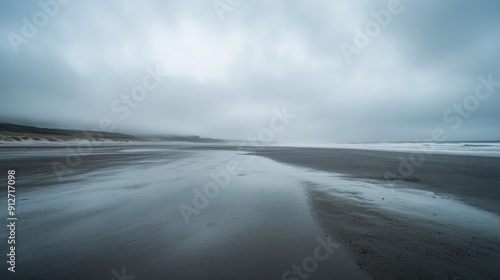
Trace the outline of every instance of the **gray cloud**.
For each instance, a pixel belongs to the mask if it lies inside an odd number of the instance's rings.
[[[385,141],[425,139],[435,127],[451,128],[443,119],[443,112],[475,91],[478,76],[492,74],[494,79],[500,81],[500,36],[500,4],[496,1],[418,1],[400,0],[404,11],[393,16],[390,24],[348,63],[338,45],[342,42],[352,43],[356,27],[363,28],[372,17],[370,12],[385,9],[389,1],[281,1],[244,1],[220,20],[211,1],[87,1],[73,0],[59,6],[59,10],[37,34],[15,52],[9,38],[11,33],[22,34],[23,17],[30,18],[41,9],[37,1],[6,1],[0,4],[0,30],[3,35],[0,45],[0,120],[64,127],[98,129],[101,118],[112,118],[118,130],[127,132],[193,134],[216,138],[245,139],[267,126],[273,109],[285,107],[297,117],[285,131],[276,137],[279,142]],[[500,139],[500,88],[472,113],[459,129],[450,133],[451,140]],[[155,67],[161,63],[170,73],[123,121],[111,109],[112,102],[142,83],[147,67]]]

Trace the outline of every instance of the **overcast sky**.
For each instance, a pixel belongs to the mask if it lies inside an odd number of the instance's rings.
[[[1,1],[0,6],[0,121],[52,127],[98,129],[102,119],[111,120],[117,131],[159,134],[185,134],[228,139],[245,139],[268,127],[275,108],[296,116],[283,131],[275,135],[275,141],[317,143],[351,141],[408,141],[429,138],[434,129],[442,127],[451,140],[500,139],[500,87],[490,95],[486,86],[482,86],[481,99],[474,96],[480,76],[500,82],[500,1],[410,0],[362,0],[329,1],[267,0],[107,1],[72,0],[67,3],[40,0],[49,5],[44,8],[36,1]],[[442,116],[456,104],[462,104],[465,98],[469,104],[461,116],[456,110],[447,113],[447,122]],[[135,91],[138,101],[121,99]],[[161,64],[163,73],[151,75]],[[145,81],[148,88],[145,96],[141,91]],[[373,11],[379,15],[375,25]]]

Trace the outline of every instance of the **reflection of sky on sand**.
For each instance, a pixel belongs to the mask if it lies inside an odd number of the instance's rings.
[[[411,184],[402,183],[396,187],[376,182],[359,181],[344,178],[337,174],[290,166],[265,158],[232,151],[146,147],[116,148],[100,148],[96,152],[124,155],[123,164],[116,165],[112,163],[102,168],[86,173],[68,175],[67,181],[59,183],[55,177],[52,186],[42,187],[19,188],[17,195],[19,237],[24,241],[18,245],[19,262],[31,269],[23,275],[26,279],[35,274],[46,273],[63,280],[65,271],[92,271],[96,279],[108,278],[110,269],[125,267],[139,278],[158,279],[166,274],[176,279],[195,279],[209,275],[208,279],[224,279],[228,276],[246,275],[255,279],[273,278],[280,279],[282,273],[308,256],[317,245],[316,238],[325,234],[312,218],[303,187],[304,182],[337,197],[413,219],[440,223],[452,228],[469,228],[485,234],[500,234],[500,217],[493,214],[464,204],[452,198],[411,188]],[[214,182],[209,173],[223,171],[231,161],[239,162],[242,169],[230,177],[230,183],[218,193],[198,215],[192,215],[190,224],[186,225],[178,207],[180,203],[192,204],[195,188],[202,190],[207,183]],[[359,276],[359,271],[349,254],[341,246],[310,279],[324,279],[325,275],[339,279],[351,279]],[[30,151],[42,157],[44,151]],[[27,178],[31,185],[36,184],[36,179]],[[5,206],[6,198],[0,197],[0,203]],[[25,151],[22,158],[31,152]]]
[[[337,197],[348,199],[363,204],[382,209],[391,211],[395,213],[412,217],[424,219],[452,226],[456,226],[479,230],[485,233],[500,234],[500,217],[492,213],[463,203],[448,196],[441,195],[428,191],[411,189],[411,183],[401,183],[396,186],[380,183],[357,181],[350,179],[343,178],[339,175],[332,173],[320,172],[304,169],[298,170],[292,174],[296,175],[298,180],[310,182],[316,185],[319,189]]]
[[[253,157],[232,151],[177,151],[179,156],[171,156],[175,152],[166,150],[135,148],[131,153],[150,153],[156,155],[153,160],[141,159],[83,174],[70,175],[67,181],[42,188],[32,187],[18,193],[19,220],[23,242],[18,246],[19,262],[30,268],[21,275],[28,279],[34,275],[45,273],[62,280],[67,271],[91,271],[94,276],[87,279],[108,279],[110,269],[124,267],[141,279],[160,279],[165,275],[178,279],[227,279],[243,275],[256,279],[280,279],[283,272],[312,254],[317,244],[316,237],[325,237],[325,233],[312,219],[304,193],[299,182],[289,176],[289,167],[261,157]],[[191,204],[194,195],[193,188],[203,189],[206,184],[213,181],[208,172],[221,171],[233,160],[241,164],[242,168],[237,174],[230,177],[230,183],[196,216],[192,216],[190,225],[186,225],[178,207],[180,203]],[[341,247],[308,279],[323,279],[328,276],[338,279],[359,279],[361,273],[348,253]]]

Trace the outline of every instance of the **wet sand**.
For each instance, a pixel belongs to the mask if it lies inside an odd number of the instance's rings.
[[[299,181],[289,176],[293,168],[262,157],[251,157],[238,151],[193,149],[176,146],[121,146],[117,147],[101,147],[82,157],[82,162],[59,182],[50,165],[54,162],[64,162],[66,149],[2,149],[0,164],[2,172],[14,168],[17,172],[17,209],[18,213],[16,274],[7,273],[5,264],[1,272],[2,279],[127,279],[122,274],[133,275],[136,279],[276,279],[294,279],[293,266],[300,266],[300,275],[309,279],[369,279],[357,265],[346,247],[339,244],[335,239],[330,240],[337,246],[330,252],[323,246],[319,250],[322,260],[315,260],[316,250],[331,237],[315,222],[303,188]],[[208,173],[222,171],[231,160],[242,164],[238,174],[230,176],[230,184],[209,200],[209,204],[190,217],[188,225],[179,209],[180,203],[191,204],[195,189],[203,190],[203,186],[213,181]],[[0,205],[6,206],[6,198],[1,196]],[[6,263],[5,255],[2,251],[1,262]],[[302,267],[305,261],[308,268]]]
[[[431,210],[419,208],[410,202],[390,211],[386,210],[391,207],[386,195],[375,195],[371,199],[355,203],[341,197],[341,191],[330,188],[331,183],[304,182],[313,211],[321,225],[329,232],[339,238],[356,256],[357,263],[375,279],[498,279],[500,275],[500,219],[500,158],[445,155],[436,155],[428,156],[423,164],[416,168],[410,179],[404,178],[397,180],[384,178],[383,174],[388,171],[398,174],[399,156],[409,157],[408,153],[356,150],[300,148],[265,148],[256,153],[281,162],[314,169],[340,173],[344,177],[354,180],[364,179],[368,182],[376,182],[396,191],[411,189],[430,194],[425,202]],[[443,203],[436,203],[437,207],[430,202],[439,198],[465,203],[457,208],[455,202]],[[404,196],[398,195],[397,200]]]
[[[134,275],[136,279],[449,279],[496,279],[500,273],[499,158],[432,155],[408,178],[383,178],[386,171],[397,173],[399,155],[409,156],[403,153],[353,150],[267,147],[255,152],[250,148],[241,150],[234,146],[204,145],[123,145],[97,147],[59,181],[51,166],[53,162],[64,162],[69,152],[64,148],[0,148],[0,167],[3,172],[14,167],[18,176],[17,202],[19,219],[16,275],[6,274],[6,266],[0,273],[4,279],[119,279],[123,268],[127,275]],[[234,175],[230,175],[227,186],[219,190],[198,213],[189,216],[189,225],[179,210],[180,203],[192,205],[195,189],[202,190],[209,183],[215,182],[211,173],[220,174],[234,160],[240,167]],[[295,274],[293,266],[313,265],[319,238],[340,245],[323,261],[316,260],[317,266]],[[1,195],[0,204],[6,206],[6,197]],[[0,259],[5,264],[5,253]]]
[[[402,162],[399,156],[409,163],[410,153],[366,150],[339,149],[263,147],[255,154],[268,157],[281,162],[314,169],[339,173],[345,176],[357,179],[370,179],[378,181],[389,181],[396,185],[402,185],[449,195],[466,203],[500,215],[500,157],[486,157],[451,155],[438,154],[426,155],[423,163],[419,166],[413,166],[415,171],[407,176],[398,170]],[[385,172],[389,172],[393,175],[386,179]]]

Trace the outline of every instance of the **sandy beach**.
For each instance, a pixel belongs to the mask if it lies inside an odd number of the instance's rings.
[[[410,153],[357,150],[300,148],[263,148],[258,154],[286,163],[318,170],[340,173],[353,182],[360,179],[385,185],[387,189],[402,190],[395,199],[403,199],[415,193],[422,192],[422,198],[406,201],[395,207],[388,206],[393,202],[382,191],[356,204],[339,197],[340,193],[348,190],[331,188],[329,182],[322,183],[308,182],[304,183],[314,213],[323,227],[336,236],[355,254],[359,265],[369,271],[373,279],[496,279],[500,274],[498,266],[500,259],[500,158],[433,154],[427,157],[424,163],[415,169],[410,179],[386,180],[383,175],[388,171],[396,175],[400,156],[407,158]],[[449,201],[461,202],[453,205]],[[353,196],[359,191],[354,189]]]
[[[81,163],[59,181],[52,170],[51,163],[65,161],[65,148],[50,148],[38,149],[26,148],[2,149],[1,170],[16,168],[18,176],[17,274],[7,274],[8,279],[116,279],[116,271],[121,276],[123,270],[138,279],[270,279],[293,278],[294,265],[302,276],[311,279],[366,279],[366,274],[357,265],[346,247],[342,245],[314,221],[302,184],[287,175],[294,172],[287,166],[262,157],[251,157],[239,151],[193,149],[188,146],[136,146],[102,147],[93,150],[91,154],[81,157]],[[214,182],[209,173],[224,170],[227,162],[237,161],[241,167],[237,174],[230,177],[229,185],[208,199],[208,204],[189,217],[189,225],[179,209],[181,203],[191,206],[197,190],[203,191],[203,187],[208,183]],[[305,259],[308,269],[301,268]],[[1,205],[6,205],[6,200],[2,196]]]
[[[17,273],[5,279],[112,279],[125,274],[141,279],[495,279],[500,273],[497,264],[500,259],[499,172],[500,158],[432,155],[415,171],[411,180],[385,180],[383,173],[397,166],[397,158],[401,153],[356,150],[266,147],[256,152],[231,146],[213,145],[105,145],[94,149],[87,155],[79,155],[80,161],[59,179],[53,171],[53,162],[64,163],[68,156],[67,149],[61,147],[29,148],[0,148],[0,166],[3,173],[14,168],[18,174],[17,193],[18,222]],[[192,212],[181,211],[181,204],[192,208]],[[0,205],[6,205],[6,197],[1,196]]]

